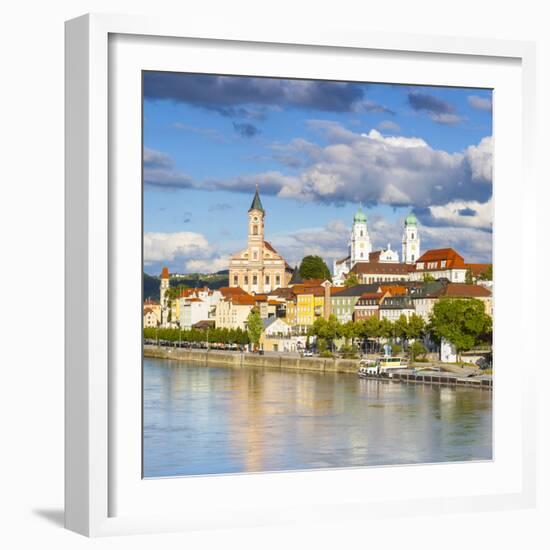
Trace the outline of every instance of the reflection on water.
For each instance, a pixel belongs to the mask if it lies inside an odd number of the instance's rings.
[[[273,371],[219,366],[207,367],[187,363],[145,358],[144,363],[144,473],[145,477],[286,470],[492,459],[492,393],[485,390],[408,385],[361,379],[349,374],[322,374],[306,372]]]

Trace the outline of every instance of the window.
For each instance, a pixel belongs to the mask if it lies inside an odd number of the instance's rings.
[[[247,285],[248,285],[249,280],[247,275],[245,275],[244,280],[244,284]]]
[[[411,259],[414,263],[415,259],[415,255],[413,253],[411,256]]]
[[[363,237],[363,232],[361,229],[360,234],[360,236]]]
[[[276,285],[280,285],[280,275],[276,275]]]
[[[252,230],[253,235],[258,235],[258,227],[257,225],[253,225],[253,232]]]
[[[234,277],[234,285],[237,286],[238,284],[238,277],[236,274]]]
[[[270,278],[271,277],[267,276],[265,278],[265,284],[268,285],[270,284]]]
[[[415,235],[414,237],[414,233],[411,233],[411,239],[413,239],[414,241]]]
[[[256,260],[257,260],[258,255],[256,250],[255,252],[254,250],[253,255],[253,259]]]

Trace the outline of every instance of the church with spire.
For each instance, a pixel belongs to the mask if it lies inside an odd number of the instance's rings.
[[[292,269],[285,260],[265,238],[265,222],[266,212],[263,207],[260,196],[258,186],[256,186],[256,191],[248,212],[248,231],[247,248],[235,254],[230,258],[229,267],[229,287],[241,287],[246,292],[255,294],[269,292],[279,288],[286,287],[292,275]]]

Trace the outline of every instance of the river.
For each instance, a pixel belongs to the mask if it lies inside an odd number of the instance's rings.
[[[144,477],[151,477],[311,469],[316,468],[349,467],[482,460],[492,459],[492,392],[487,390],[430,386],[361,379],[349,374],[329,374],[201,365],[170,360],[144,358],[143,442]]]

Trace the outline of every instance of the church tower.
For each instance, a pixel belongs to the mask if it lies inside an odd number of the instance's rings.
[[[166,327],[168,324],[168,314],[169,310],[168,303],[169,302],[167,292],[170,286],[169,281],[169,272],[167,267],[163,267],[160,279],[160,295],[161,317],[161,326]]]
[[[404,230],[402,244],[402,263],[413,264],[420,256],[420,240],[418,232],[418,224],[416,216],[412,212],[405,218]]]
[[[360,206],[359,209],[355,215],[351,234],[350,247],[350,269],[356,262],[369,262],[369,255],[372,249],[367,227],[367,217]]]

